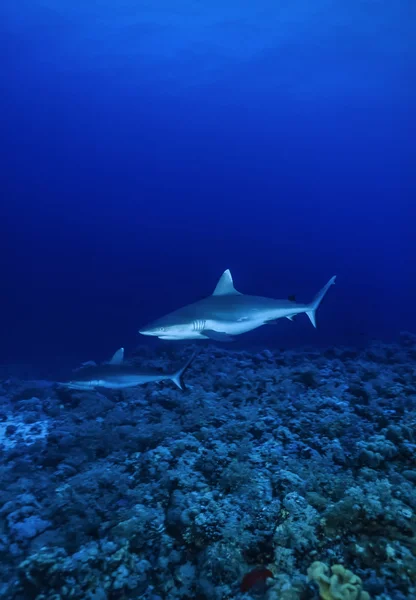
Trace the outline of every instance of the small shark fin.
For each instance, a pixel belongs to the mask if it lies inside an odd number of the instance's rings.
[[[184,390],[186,387],[183,382],[182,379],[184,373],[188,368],[198,353],[199,352],[194,352],[189,358],[186,362],[178,371],[171,375],[170,379],[172,380],[179,389]]]
[[[274,319],[265,322],[265,325],[274,325],[278,324],[279,320],[280,319]],[[291,321],[292,321],[295,315],[290,315],[285,318],[289,319]]]
[[[294,295],[289,295],[288,298],[288,300],[292,302],[296,302],[296,296]]]
[[[111,359],[108,364],[113,365],[119,365],[123,362],[124,358],[124,349],[123,347],[118,350],[115,353]]]
[[[210,339],[217,341],[226,342],[230,342],[234,340],[234,338],[226,333],[213,330],[203,330],[202,329],[201,334]]]
[[[316,311],[326,294],[330,287],[335,284],[336,276],[333,276],[328,282],[318,293],[315,297],[313,301],[309,305],[309,310],[305,311],[310,320],[313,326],[316,328]]]
[[[212,295],[216,296],[223,295],[242,295],[234,287],[231,273],[228,268],[223,274],[219,280],[215,289]]]

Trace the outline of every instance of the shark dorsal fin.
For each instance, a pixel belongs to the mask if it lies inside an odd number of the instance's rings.
[[[215,289],[213,293],[214,296],[223,295],[240,295],[240,293],[234,288],[233,281],[231,273],[228,268],[223,274],[219,280]]]
[[[123,347],[118,350],[115,353],[109,362],[109,364],[114,365],[119,365],[123,362],[124,358],[124,349]]]

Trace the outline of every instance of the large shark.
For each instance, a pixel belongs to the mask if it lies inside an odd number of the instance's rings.
[[[226,270],[221,277],[212,295],[194,303],[181,308],[162,317],[139,330],[141,334],[160,338],[166,340],[201,339],[207,338],[222,341],[231,341],[233,335],[239,335],[269,323],[274,323],[277,319],[285,317],[292,320],[295,315],[302,313],[306,313],[315,328],[316,326],[315,313],[328,290],[335,282],[336,276],[332,277],[309,304],[296,303],[293,297],[286,300],[277,300],[258,296],[244,295],[237,291],[234,286],[230,270]]]
[[[79,368],[75,370],[74,376],[67,382],[58,384],[70,389],[81,390],[92,390],[98,388],[117,389],[121,389],[138,386],[150,382],[158,382],[166,380],[171,380],[179,389],[184,389],[182,377],[196,355],[194,353],[181,368],[174,372],[168,373],[162,373],[155,371],[145,371],[141,370],[136,366],[124,363],[124,348],[120,348],[114,355],[110,361],[99,365],[92,361],[84,363]]]

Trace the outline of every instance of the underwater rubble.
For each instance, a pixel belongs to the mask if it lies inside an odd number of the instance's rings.
[[[14,377],[0,382],[0,599],[5,600],[160,600],[164,599],[367,600],[416,600],[416,336],[403,332],[395,344],[373,342],[364,348],[240,351],[204,344],[184,379],[188,390],[179,392],[171,383],[151,384],[121,392],[83,392],[63,390],[44,381],[25,382]],[[190,348],[169,346],[157,357],[149,348],[143,349],[144,362],[152,368],[185,360]]]

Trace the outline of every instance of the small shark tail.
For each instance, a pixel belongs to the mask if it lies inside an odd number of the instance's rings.
[[[310,320],[313,326],[316,328],[316,311],[321,303],[327,292],[331,286],[335,284],[336,276],[333,276],[328,282],[318,293],[313,300],[309,305],[306,313]]]
[[[175,384],[178,388],[182,390],[186,387],[183,382],[182,378],[185,372],[188,368],[198,353],[194,352],[188,359],[184,365],[176,372],[171,375],[170,378]]]

